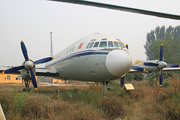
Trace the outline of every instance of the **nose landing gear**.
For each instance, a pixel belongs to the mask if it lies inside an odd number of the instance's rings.
[[[106,85],[110,82],[108,81],[102,81],[102,83],[103,95],[106,95],[107,94]],[[108,90],[110,90],[109,87]]]

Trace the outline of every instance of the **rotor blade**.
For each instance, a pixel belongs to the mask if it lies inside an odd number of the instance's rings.
[[[19,67],[15,67],[5,70],[4,73],[7,73],[5,74],[15,72],[21,69],[24,69],[24,66],[17,66]]]
[[[21,47],[25,60],[28,61],[29,60],[26,47],[23,41],[21,39]]]
[[[164,61],[164,53],[163,44],[161,44],[160,53],[160,61]]]
[[[155,16],[164,18],[168,18],[173,19],[180,20],[180,15],[175,15],[166,13],[162,13],[158,12],[145,10],[134,8],[133,8],[122,6],[110,4],[97,2],[84,0],[50,0],[53,1],[64,2],[78,4],[83,5],[87,5],[91,6],[104,8],[117,10],[121,11],[125,11],[128,12],[141,14]]]
[[[125,76],[120,79],[121,87],[125,86],[124,85],[124,82]]]
[[[180,65],[176,64],[167,64],[167,66],[172,67],[180,67]]]
[[[47,62],[55,58],[51,57],[48,57],[46,58],[45,58],[35,61],[34,64],[39,64]]]
[[[31,68],[30,72],[30,76],[34,87],[35,89],[36,91],[37,89],[37,84],[35,76],[33,70]]]
[[[145,62],[141,64],[144,64],[142,65],[151,66],[158,66],[158,63],[149,62]]]
[[[163,83],[163,74],[162,69],[160,69],[160,72],[159,81],[161,87]]]

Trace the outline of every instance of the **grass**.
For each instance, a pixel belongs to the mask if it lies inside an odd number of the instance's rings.
[[[32,91],[28,93],[22,92],[22,87],[6,86],[3,84],[0,85],[0,102],[4,111],[7,120],[17,120],[21,119],[26,120],[74,120],[114,120],[120,118],[126,120],[150,120],[155,119],[162,120],[167,119],[172,120],[176,120],[180,119],[180,91],[179,93],[180,86],[180,82],[177,78],[176,80],[168,80],[172,83],[166,87],[160,88],[155,85],[150,87],[149,86],[148,81],[143,81],[139,82],[133,81],[132,82],[135,88],[135,90],[128,93],[123,89],[121,89],[117,83],[112,83],[110,86],[110,90],[106,96],[102,96],[102,90],[101,86],[91,86],[83,88],[79,87],[41,87],[36,91],[32,90]]]

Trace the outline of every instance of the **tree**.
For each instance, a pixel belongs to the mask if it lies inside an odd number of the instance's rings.
[[[161,44],[164,44],[164,56],[166,60],[166,62],[178,62],[177,65],[179,62],[178,58],[177,60],[176,58],[180,56],[180,25],[175,27],[170,26],[166,29],[165,30],[165,26],[159,27],[159,26],[154,29],[156,30],[151,30],[151,32],[147,33],[146,41],[146,45],[145,43],[144,47],[146,51],[145,53],[147,56],[147,60],[150,60],[159,59],[159,52]]]

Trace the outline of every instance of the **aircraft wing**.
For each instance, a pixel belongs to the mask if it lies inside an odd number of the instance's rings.
[[[135,8],[133,8],[122,6],[110,4],[97,2],[84,0],[50,0],[53,1],[64,2],[77,4],[84,5],[99,7],[104,8],[117,10],[122,11],[135,13],[154,16],[165,18],[168,18],[173,19],[180,20],[180,15],[176,15],[172,14],[164,13],[152,11],[139,9]]]
[[[37,68],[36,71],[36,76],[40,76],[53,77],[58,77],[60,75],[57,73],[58,72],[53,70],[47,69],[41,69]]]
[[[40,76],[53,77],[57,77],[60,75],[54,70],[53,70],[42,68],[36,68],[36,76]],[[9,67],[0,67],[0,73],[1,73],[7,69],[9,69]],[[19,70],[15,72],[10,73],[13,74],[18,74],[19,75],[20,74],[20,70]]]
[[[129,69],[131,70],[127,73],[148,73],[155,72],[159,72],[161,70],[149,71],[145,69],[143,72],[143,70],[133,69]],[[180,71],[180,67],[176,68],[170,68],[166,67],[168,68],[163,68],[162,71]],[[132,65],[132,67],[133,67],[133,66]]]

